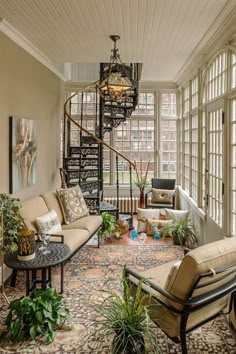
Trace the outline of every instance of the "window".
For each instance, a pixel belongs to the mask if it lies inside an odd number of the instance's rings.
[[[184,126],[183,128],[184,132],[183,159],[183,170],[184,168],[183,176],[184,188],[188,193],[190,190],[190,133],[189,118],[188,116],[184,118]]]
[[[197,202],[198,190],[198,115],[196,114],[192,116],[191,138],[191,188],[191,195],[193,199]]]
[[[192,109],[193,109],[197,107],[198,107],[198,77],[196,76],[192,81],[191,83],[192,87]]]
[[[185,87],[184,90],[184,113],[190,112],[189,111],[190,107],[189,106],[189,102],[190,98],[189,93],[189,85]]]
[[[85,92],[84,94],[80,93],[75,96],[71,99],[71,114],[74,115],[80,115],[81,113],[81,108],[83,104],[83,116],[88,115],[96,115],[96,93],[94,92]],[[98,95],[97,97],[97,103],[98,101]],[[72,95],[74,92],[71,93],[71,94]]]
[[[231,59],[232,57],[231,64],[232,65],[231,72],[231,88],[236,88],[236,54],[233,54],[232,52]]]
[[[231,145],[230,149],[231,155],[230,161],[231,161],[230,168],[231,166],[231,194],[230,192],[231,200],[231,216],[230,214],[231,235],[236,236],[236,99],[231,100]]]
[[[174,93],[162,93],[161,96],[161,116],[164,117],[176,117],[176,94]]]
[[[211,64],[208,70],[208,100],[210,101],[224,94],[226,90],[226,53],[225,51],[216,56],[216,57]]]
[[[145,171],[148,161],[150,160],[149,171],[148,176],[150,178],[154,176],[154,120],[140,119],[131,118],[124,123],[121,123],[114,131],[114,148],[125,155],[129,159],[132,161],[136,160],[138,162],[142,161],[142,166]],[[129,163],[124,160],[119,159],[119,184],[128,184],[130,180],[129,169]]]
[[[223,156],[223,135],[222,112],[220,108],[209,113],[209,154],[208,158],[209,162],[209,215],[220,227],[222,226],[223,198],[222,194],[223,174],[223,166],[222,162]]]
[[[201,206],[203,207],[205,204],[206,185],[206,143],[206,113],[204,110],[202,113],[202,129],[201,140],[202,147],[201,170],[201,183],[202,187],[201,192]]]
[[[133,115],[138,115],[138,116],[142,115],[149,116],[154,116],[154,93],[140,93],[139,96],[138,104]]]
[[[176,176],[176,163],[177,159],[176,144],[176,131],[177,127],[176,124],[176,120],[162,120],[161,123],[161,135],[162,147],[161,174],[161,178],[171,178]]]

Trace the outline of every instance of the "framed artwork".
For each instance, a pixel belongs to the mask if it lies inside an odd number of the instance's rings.
[[[9,124],[9,189],[10,193],[16,192],[29,186],[36,183],[36,174],[37,152],[36,129],[36,124],[34,120],[17,117],[10,117]]]

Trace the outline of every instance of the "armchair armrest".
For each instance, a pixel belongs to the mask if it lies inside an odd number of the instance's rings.
[[[150,190],[146,192],[145,195],[145,208],[147,205],[147,203],[149,195],[151,194],[151,190]]]

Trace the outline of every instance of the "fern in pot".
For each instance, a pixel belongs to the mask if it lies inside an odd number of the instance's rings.
[[[141,290],[141,281],[138,287],[132,292],[126,277],[126,271],[124,267],[122,275],[122,292],[121,294],[114,290],[101,290],[103,293],[105,298],[99,307],[97,304],[95,310],[99,315],[96,321],[96,331],[98,332],[99,342],[102,344],[106,339],[112,335],[114,336],[111,346],[111,352],[114,354],[145,354],[145,342],[148,343],[151,348],[153,353],[160,353],[157,341],[156,327],[149,317],[150,295],[144,295]]]
[[[197,247],[198,243],[198,238],[197,238],[195,229],[194,225],[189,219],[185,218],[178,218],[180,219],[175,219],[171,222],[164,225],[161,230],[163,237],[164,237],[171,234],[172,235],[174,244],[184,246],[191,248]]]

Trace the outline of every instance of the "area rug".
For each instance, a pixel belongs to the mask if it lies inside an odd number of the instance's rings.
[[[77,253],[65,266],[65,288],[64,295],[67,307],[69,308],[74,322],[73,328],[66,328],[57,331],[54,342],[48,345],[33,340],[17,344],[12,344],[8,343],[0,347],[0,353],[31,354],[47,353],[62,354],[111,354],[110,344],[113,338],[108,338],[98,350],[96,325],[94,319],[97,315],[93,307],[101,301],[101,294],[100,289],[107,288],[120,290],[120,277],[124,264],[138,271],[142,271],[169,261],[180,259],[183,256],[181,248],[176,246],[145,245],[125,246],[118,246],[114,245],[108,246],[102,245],[100,249],[90,246],[86,246]],[[219,318],[188,335],[187,340],[189,354],[215,354],[236,354],[236,340],[223,318]],[[180,345],[172,343],[163,333],[160,329],[156,330],[161,354],[181,354]],[[16,288],[7,287],[6,292],[10,300],[12,300],[24,294],[24,274],[18,273]],[[60,267],[53,268],[53,285],[59,289],[60,279]],[[1,298],[0,320],[2,326],[6,317],[7,310],[7,306]],[[146,353],[152,353],[148,349]]]

